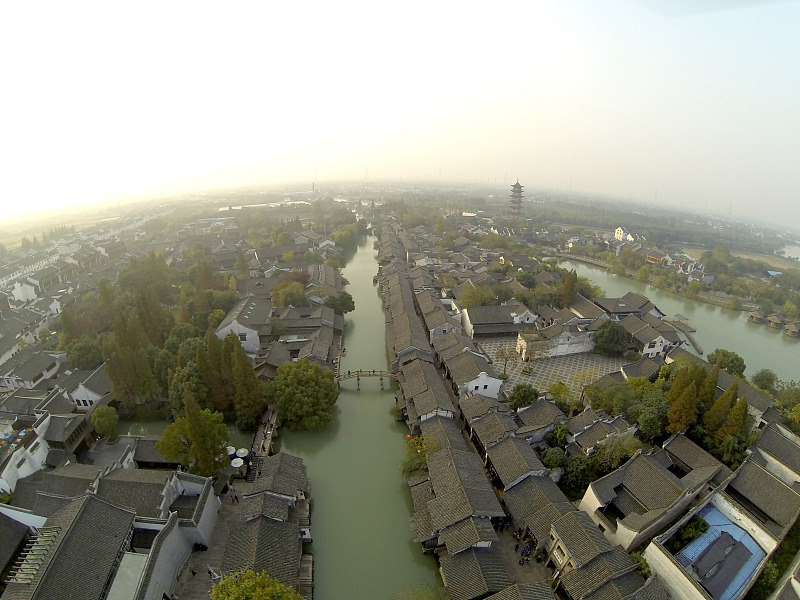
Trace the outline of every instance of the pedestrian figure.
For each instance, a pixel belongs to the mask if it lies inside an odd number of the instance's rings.
[[[235,494],[234,497],[235,502],[238,503],[239,503],[239,500],[238,495]]]
[[[208,568],[207,572],[210,578],[213,580],[214,576],[213,571],[212,572],[211,568]]]
[[[196,572],[192,567],[191,571],[190,571],[192,576],[195,576],[196,574]]]
[[[519,548],[519,544],[515,544],[514,549],[515,553],[517,552]]]

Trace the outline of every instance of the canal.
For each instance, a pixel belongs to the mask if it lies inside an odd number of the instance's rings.
[[[605,290],[607,297],[619,297],[630,291],[641,293],[651,300],[671,319],[677,312],[687,317],[691,325],[698,330],[694,335],[706,354],[717,348],[722,348],[734,351],[743,358],[747,366],[745,376],[749,377],[761,368],[770,368],[783,380],[800,380],[800,340],[786,337],[781,330],[770,328],[765,325],[753,324],[747,321],[748,312],[736,311],[685,298],[628,278],[614,275],[599,267],[572,261],[563,261],[561,265],[577,272]]]
[[[358,391],[355,380],[344,380],[333,420],[318,432],[293,432],[281,430],[279,440],[280,450],[302,457],[305,462],[311,485],[315,600],[387,599],[404,593],[420,584],[435,584],[438,580],[435,561],[413,542],[408,520],[411,512],[411,500],[406,482],[400,475],[399,466],[404,454],[407,428],[389,415],[394,392],[385,380],[383,391],[377,378],[363,378]],[[350,281],[347,290],[353,297],[357,308],[345,318],[345,339],[346,355],[342,360],[342,370],[387,369],[384,328],[385,318],[380,297],[372,282],[377,266],[373,244],[375,237],[369,236],[364,240],[342,273]]]

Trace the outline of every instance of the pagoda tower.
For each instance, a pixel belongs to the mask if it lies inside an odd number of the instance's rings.
[[[522,216],[523,194],[523,186],[518,181],[511,187],[510,202],[510,210],[512,218],[519,218]]]

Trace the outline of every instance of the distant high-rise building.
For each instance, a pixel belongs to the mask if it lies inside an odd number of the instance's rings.
[[[510,210],[512,218],[518,218],[522,216],[523,194],[523,187],[518,180],[515,184],[511,186],[510,203]]]

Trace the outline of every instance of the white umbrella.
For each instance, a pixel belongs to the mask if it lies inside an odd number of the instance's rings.
[[[247,456],[249,452],[246,448],[239,448],[236,452],[236,456],[240,458],[243,458]]]
[[[231,466],[236,469],[241,468],[244,464],[244,462],[242,458],[237,457],[231,461]]]

